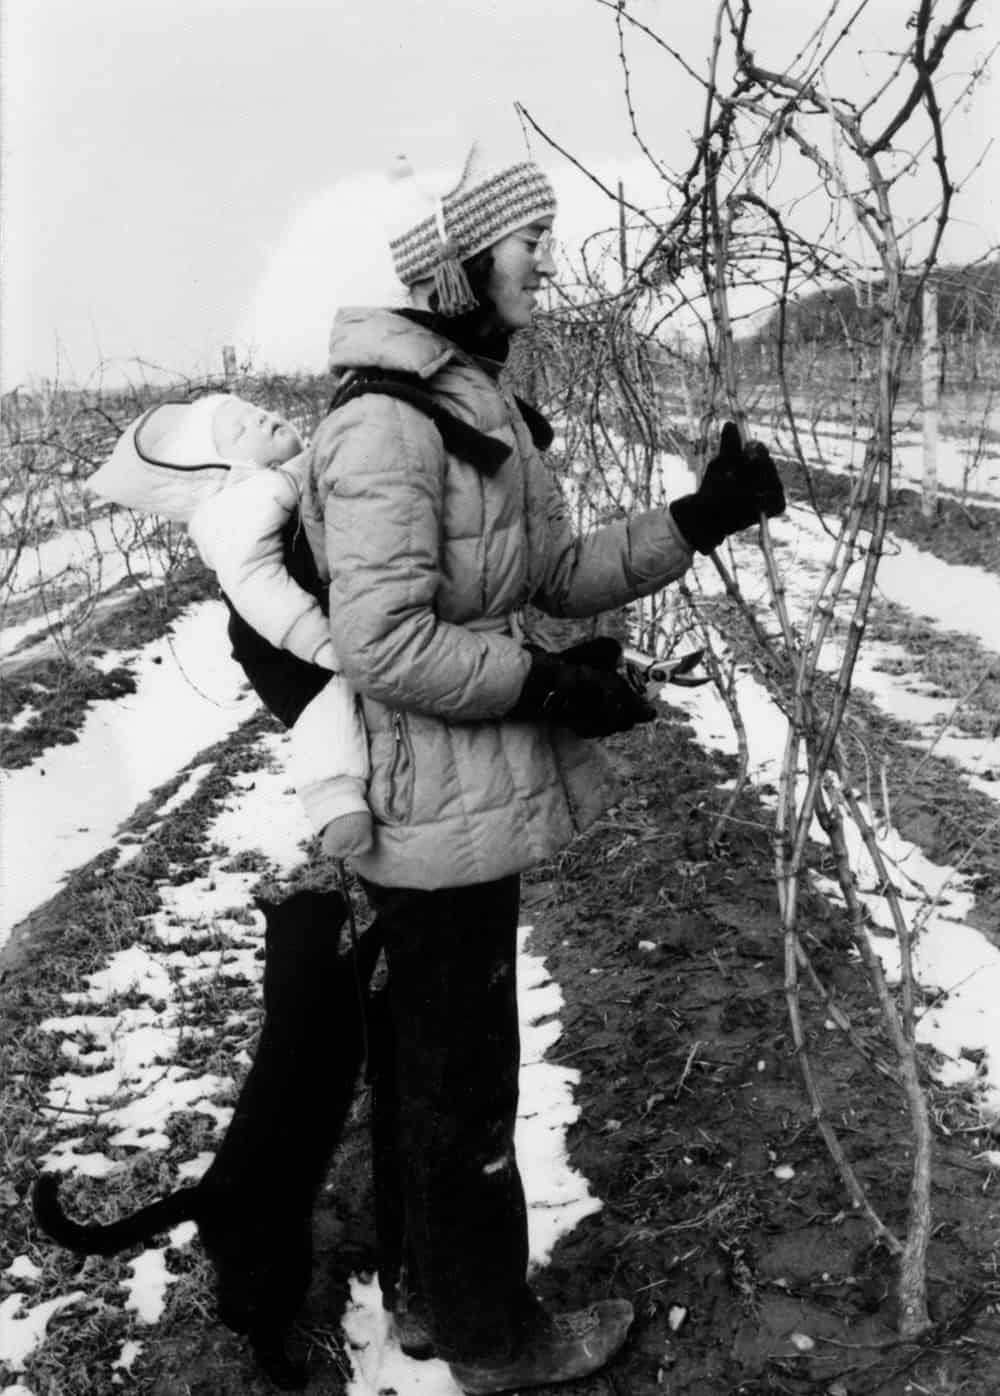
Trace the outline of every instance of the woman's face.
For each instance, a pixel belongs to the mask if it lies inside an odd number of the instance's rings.
[[[487,293],[492,303],[497,327],[510,333],[525,328],[531,323],[537,304],[537,294],[544,282],[556,273],[551,248],[551,218],[545,218],[526,226],[503,238],[492,247],[492,265],[487,283]]]
[[[252,462],[264,466],[286,462],[301,452],[302,444],[296,432],[286,420],[276,414],[270,413],[236,397],[231,397],[219,405],[212,422],[213,437],[220,455],[229,460]]]

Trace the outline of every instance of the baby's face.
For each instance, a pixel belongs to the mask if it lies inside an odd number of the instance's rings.
[[[213,437],[220,455],[231,460],[251,462],[264,466],[280,464],[293,458],[303,449],[301,440],[290,424],[278,415],[270,413],[236,397],[231,397],[219,405],[212,422]]]

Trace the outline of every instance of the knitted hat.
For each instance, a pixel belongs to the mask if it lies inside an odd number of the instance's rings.
[[[140,512],[156,513],[171,519],[186,522],[199,502],[223,486],[230,470],[214,442],[213,423],[217,409],[230,395],[212,392],[187,403],[172,402],[155,405],[126,427],[107,461],[87,482],[88,489],[106,500]]]
[[[433,277],[441,314],[460,314],[476,305],[461,263],[515,231],[556,212],[556,194],[549,179],[540,167],[529,161],[503,164],[489,161],[478,144],[473,144],[465,161],[460,178],[450,190],[435,198],[408,187],[417,185],[408,162],[401,157],[392,173],[400,188],[402,198],[411,200],[410,220],[389,244],[396,273],[406,286]]]

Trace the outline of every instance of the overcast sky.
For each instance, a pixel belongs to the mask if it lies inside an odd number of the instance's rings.
[[[101,361],[115,365],[136,355],[178,373],[217,367],[224,342],[285,368],[296,358],[319,367],[333,305],[378,295],[372,252],[384,169],[403,150],[418,169],[455,165],[474,134],[508,148],[521,135],[511,104],[519,99],[562,144],[637,190],[644,180],[623,97],[613,13],[595,0],[106,0],[2,0],[4,385],[34,374],[84,380]],[[696,87],[647,44],[631,52],[643,129],[660,156],[678,166],[686,163],[700,112]],[[715,6],[710,0],[638,0],[636,7],[700,72],[705,70]],[[960,209],[950,255],[975,257],[997,238],[998,152],[991,151]],[[818,0],[755,0],[758,61],[776,68],[826,6]],[[958,156],[970,159],[987,144],[995,84],[959,113]],[[871,0],[866,45],[884,50],[900,37],[913,0]],[[601,213],[585,202],[579,178],[555,166],[565,211],[558,232],[580,236]],[[987,28],[962,39],[951,72],[969,68],[1000,34],[996,0],[980,0]],[[853,43],[829,81],[849,84],[874,71],[878,56],[862,62]]]

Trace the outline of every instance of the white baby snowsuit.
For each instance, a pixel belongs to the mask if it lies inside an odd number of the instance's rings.
[[[308,476],[308,452],[274,468],[243,462],[181,460],[156,458],[138,438],[147,420],[160,408],[153,408],[126,429],[109,459],[88,482],[88,488],[101,497],[139,512],[154,513],[186,523],[191,538],[240,616],[268,642],[332,673],[331,679],[302,712],[291,731],[290,774],[313,827],[319,832],[344,815],[367,813],[366,791],[370,773],[367,736],[354,690],[339,674],[328,623],[317,600],[290,577],[283,560],[283,530],[298,510]],[[328,576],[322,549],[312,549],[323,580]],[[207,411],[210,398],[186,406]]]

